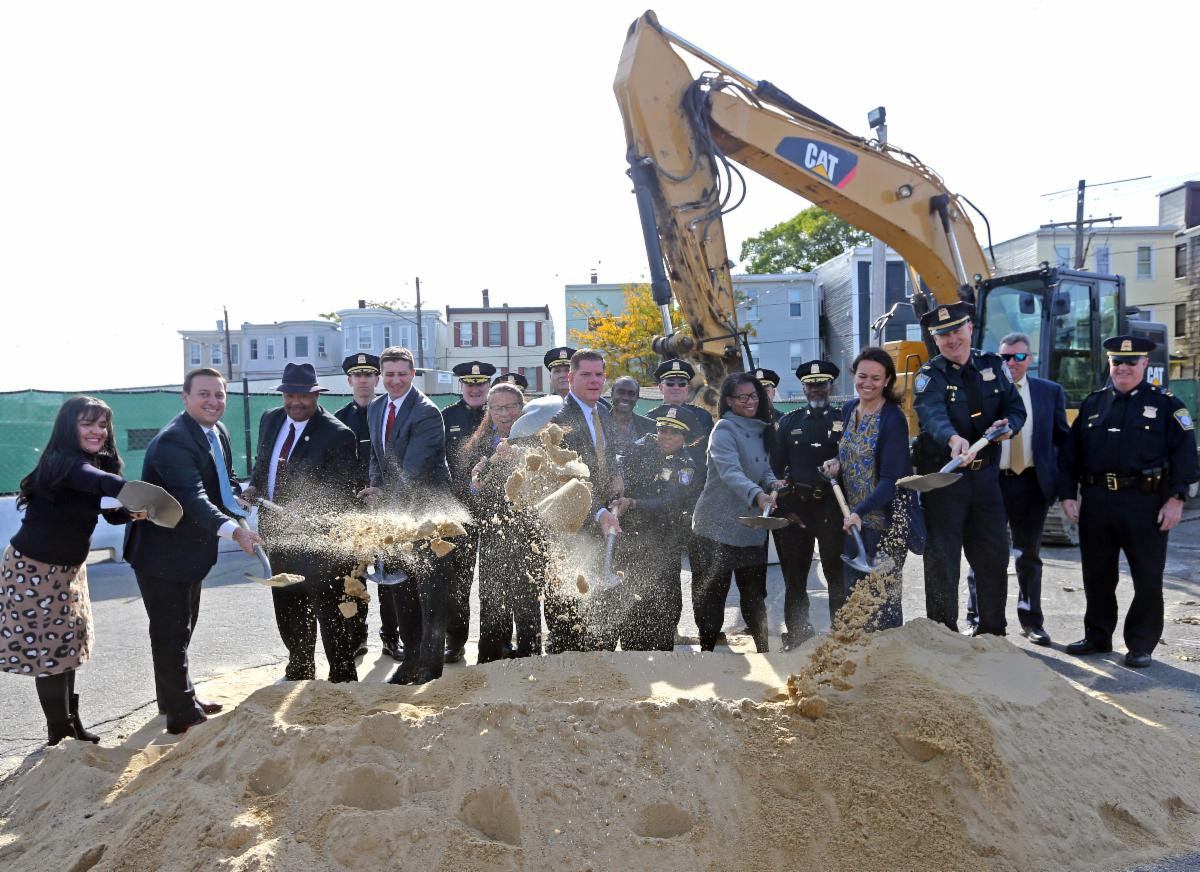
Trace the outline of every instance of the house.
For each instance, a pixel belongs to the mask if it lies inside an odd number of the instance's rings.
[[[481,307],[447,307],[445,311],[450,339],[446,349],[445,369],[452,370],[457,363],[473,360],[487,362],[496,366],[498,373],[516,372],[526,377],[531,392],[543,393],[548,379],[542,363],[546,352],[555,345],[554,327],[548,306],[527,307],[504,304],[493,308],[485,290]]]
[[[367,305],[365,300],[359,300],[357,308],[339,310],[335,313],[340,320],[345,353],[366,352],[378,355],[389,346],[403,346],[413,353],[418,369],[446,370],[446,346],[447,328],[438,309],[422,309],[418,315],[417,309],[394,309]],[[419,343],[417,331],[418,322],[422,325]]]
[[[801,363],[820,357],[821,345],[819,331],[821,320],[821,304],[816,277],[809,273],[734,275],[732,281],[735,296],[738,300],[738,322],[750,328],[749,343],[752,367],[772,369],[781,377],[777,389],[777,398],[781,401],[803,399],[803,388],[794,373]]]
[[[252,381],[279,377],[287,363],[311,363],[318,375],[341,375],[342,335],[337,323],[324,320],[298,320],[261,324],[243,323],[239,329],[229,331],[229,367],[226,363],[226,337],[223,323],[218,322],[216,329],[208,331],[181,330],[183,350],[183,373],[202,366],[215,368],[224,373],[232,372],[232,380],[240,381],[244,376]]]

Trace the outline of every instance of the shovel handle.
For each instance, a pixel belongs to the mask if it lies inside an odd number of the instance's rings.
[[[830,480],[833,492],[837,501],[844,518],[849,517],[851,512],[846,501],[842,490],[836,480]],[[855,530],[857,536],[857,527]]]
[[[259,561],[264,572],[264,577],[270,578],[273,574],[269,560],[263,547],[258,544],[253,544],[253,550],[255,555]],[[236,520],[239,527],[244,530],[250,533],[250,529],[244,518],[238,517]]]
[[[953,472],[963,465],[966,455],[973,454],[977,452],[999,437],[1011,432],[1011,428],[1006,425],[992,430],[970,445],[966,451],[942,467],[939,471],[944,473]]]

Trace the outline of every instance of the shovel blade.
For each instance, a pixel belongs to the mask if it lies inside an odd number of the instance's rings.
[[[922,475],[907,476],[896,481],[897,486],[904,487],[917,492],[926,492],[950,485],[957,481],[962,477],[960,473],[935,472]]]
[[[289,573],[281,573],[264,578],[255,576],[248,572],[243,574],[247,580],[274,588],[284,588],[305,582],[305,576]]]
[[[774,530],[788,526],[791,522],[786,518],[756,515],[739,517],[739,522],[748,527],[759,529]]]
[[[873,566],[863,560],[859,557],[851,557],[847,555],[842,555],[843,562],[851,568],[860,573],[868,575],[878,569],[878,565]]]

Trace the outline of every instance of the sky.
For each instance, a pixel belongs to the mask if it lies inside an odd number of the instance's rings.
[[[600,3],[209,2],[198,4],[116,1],[0,4],[0,287],[6,312],[0,355],[0,389],[78,390],[179,382],[182,366],[181,329],[212,329],[227,305],[231,324],[312,318],[366,299],[412,301],[418,276],[425,306],[477,306],[488,287],[493,305],[550,305],[562,336],[564,283],[637,281],[649,274],[626,169],[623,128],[611,87],[627,27],[646,7],[610,0]],[[654,6],[662,24],[753,78],[768,80],[847,129],[868,135],[867,111],[887,106],[890,142],[915,154],[988,214],[996,241],[1074,216],[1074,184],[1151,177],[1088,191],[1088,215],[1121,214],[1124,224],[1156,224],[1158,191],[1200,174],[1200,121],[1183,96],[1195,75],[1186,40],[1200,22],[1197,5],[1156,0],[1138,3],[1076,2],[785,3],[673,1]],[[792,216],[808,203],[749,171],[746,203],[724,220],[733,259],[742,240]]]

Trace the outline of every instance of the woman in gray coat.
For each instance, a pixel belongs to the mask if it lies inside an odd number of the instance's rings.
[[[726,599],[735,568],[742,609],[759,653],[767,652],[766,573],[765,553],[766,530],[740,525],[738,517],[759,512],[774,504],[773,492],[783,485],[772,473],[769,461],[773,433],[770,404],[762,385],[750,372],[727,376],[720,391],[721,417],[710,434],[707,456],[707,480],[693,513],[694,553],[696,561],[692,566],[692,603],[702,651],[713,651],[722,626]]]

